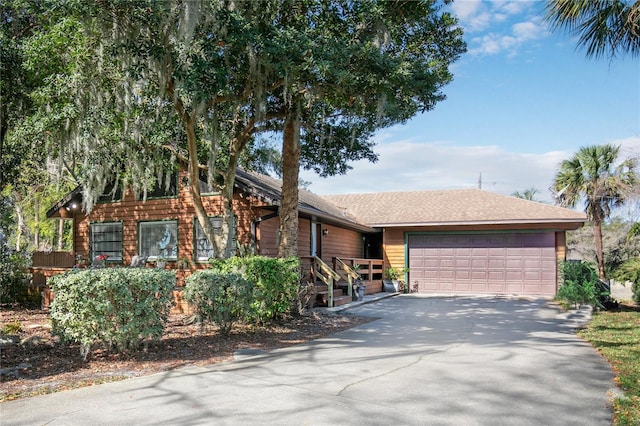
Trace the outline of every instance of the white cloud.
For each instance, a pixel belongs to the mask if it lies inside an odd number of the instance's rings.
[[[559,163],[572,153],[563,151],[554,151],[541,154],[517,153],[507,151],[497,146],[463,146],[445,142],[420,143],[410,140],[382,143],[378,147],[380,158],[379,163],[358,162],[353,165],[354,169],[346,175],[323,179],[307,172],[302,173],[303,179],[313,182],[309,190],[319,194],[328,194],[418,190],[476,188],[482,173],[482,189],[507,195],[533,187],[539,190],[538,196],[540,200],[551,202],[551,195],[548,191]]]
[[[518,53],[518,49],[526,43],[550,35],[542,20],[541,15],[534,2],[518,1],[457,1],[451,7],[452,11],[459,19],[465,33],[472,36],[469,42],[469,55],[494,55],[504,52],[512,57]],[[510,26],[504,24],[515,21],[516,23]]]
[[[459,18],[460,24],[467,33],[480,32],[486,30],[495,21],[501,21],[499,14],[492,13],[487,2],[472,0],[467,1],[454,1],[451,7],[454,14]]]
[[[454,1],[451,7],[452,12],[458,17],[462,26],[466,32],[478,32],[483,31],[493,24],[503,22],[507,20],[512,16],[524,13],[531,8],[531,2],[515,1],[489,1],[466,0],[462,1]]]
[[[608,141],[612,145],[620,145],[620,155],[619,153],[621,159],[634,158],[640,159],[640,136],[635,136],[626,138]]]
[[[518,49],[526,43],[535,40],[545,37],[549,34],[545,26],[539,20],[535,19],[516,23],[511,26],[511,30],[509,34],[491,32],[481,37],[476,37],[471,40],[469,53],[475,55],[493,55],[505,52],[510,55],[516,55]]]
[[[482,6],[482,1],[461,1],[453,2],[451,7],[456,16],[458,16],[460,20],[465,22],[474,18],[478,13]]]

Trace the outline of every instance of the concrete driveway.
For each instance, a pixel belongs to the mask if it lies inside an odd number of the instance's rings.
[[[380,318],[365,325],[306,344],[252,356],[244,356],[233,362],[206,368],[190,368],[124,381],[0,404],[1,425],[86,425],[115,424],[194,425],[198,424],[237,425],[251,424],[316,425],[604,425],[612,423],[608,402],[613,376],[610,366],[592,348],[574,335],[573,330],[589,318],[588,309],[566,313],[542,300],[495,298],[430,298],[409,294],[353,308],[350,313]]]

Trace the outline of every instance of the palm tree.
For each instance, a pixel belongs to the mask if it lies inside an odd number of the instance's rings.
[[[546,18],[550,23],[553,29],[563,29],[580,36],[578,43],[578,47],[586,47],[588,57],[602,57],[607,51],[611,59],[618,53],[630,53],[632,57],[640,54],[640,0],[633,1],[627,0],[547,0],[546,9]]]
[[[513,192],[511,195],[517,198],[523,199],[531,201],[536,201],[534,198],[536,193],[540,192],[534,187],[530,187],[532,188],[526,189],[521,193],[518,191]]]
[[[584,199],[585,205],[585,212],[593,227],[597,266],[600,278],[605,278],[602,238],[602,224],[609,216],[613,207],[618,206],[624,203],[626,195],[636,182],[636,160],[631,158],[618,163],[619,146],[606,145],[583,147],[569,159],[562,162],[554,180],[554,189],[557,202],[561,205],[567,207],[574,207],[580,199]]]

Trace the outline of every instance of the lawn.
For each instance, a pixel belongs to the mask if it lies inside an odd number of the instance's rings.
[[[587,327],[579,332],[578,335],[593,345],[611,364],[616,374],[616,382],[625,393],[623,397],[616,398],[614,402],[614,425],[640,425],[640,308],[621,305],[620,309],[601,312],[595,315]]]

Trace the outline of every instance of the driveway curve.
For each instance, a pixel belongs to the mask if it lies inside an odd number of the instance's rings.
[[[209,424],[348,425],[602,425],[611,424],[610,392],[614,387],[612,370],[606,361],[590,346],[575,335],[574,330],[589,319],[589,310],[565,312],[542,299],[478,298],[468,297],[427,297],[416,295],[403,295],[350,309],[349,313],[377,318],[359,327],[302,345],[258,354],[246,353],[232,362],[204,368],[188,368],[144,377],[0,404],[0,424],[5,425],[98,425],[126,424],[187,425]]]

